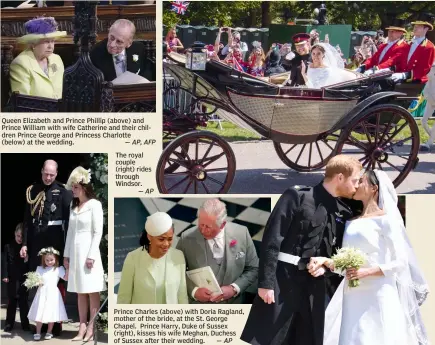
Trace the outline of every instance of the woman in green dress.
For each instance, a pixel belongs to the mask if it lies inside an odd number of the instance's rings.
[[[147,218],[145,225],[145,230],[142,235],[140,242],[141,247],[129,253],[124,262],[118,294],[117,304],[188,304],[187,290],[186,285],[186,267],[184,255],[181,251],[171,247],[174,234],[173,223],[171,217],[167,214],[163,212],[157,212]]]

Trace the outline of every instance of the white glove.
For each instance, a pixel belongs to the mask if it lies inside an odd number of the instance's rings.
[[[375,72],[375,74],[378,74],[386,72],[390,72],[392,71],[388,68],[383,68],[385,69],[380,69]]]
[[[369,76],[373,74],[374,73],[373,69],[368,69],[370,70],[366,70],[363,75],[365,76]]]
[[[391,79],[395,82],[397,82],[401,80],[405,80],[406,78],[406,77],[405,73],[394,73],[391,77]]]

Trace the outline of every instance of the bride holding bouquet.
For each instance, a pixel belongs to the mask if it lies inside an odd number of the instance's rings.
[[[327,308],[325,318],[324,345],[417,345],[429,343],[419,308],[426,298],[429,291],[427,284],[419,269],[415,255],[407,237],[403,221],[397,206],[398,199],[392,182],[384,171],[375,170],[366,172],[353,199],[362,201],[364,205],[362,216],[347,222],[343,240],[343,248],[358,248],[367,258],[361,268],[346,269],[346,278],[337,290]],[[311,258],[314,265],[310,263],[309,272],[315,276],[317,269],[323,265],[335,271],[334,260],[326,258]],[[360,280],[359,286],[348,287],[349,280]]]

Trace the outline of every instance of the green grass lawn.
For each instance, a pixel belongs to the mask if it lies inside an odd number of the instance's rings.
[[[428,138],[429,137],[423,127],[421,123],[421,119],[417,119],[417,124],[419,129],[420,137],[420,141],[421,143],[425,142]],[[406,138],[410,136],[410,130],[409,126],[407,126],[395,137],[398,139],[402,139]],[[363,135],[354,134],[354,137],[360,140],[367,140],[365,135],[361,134]],[[432,127],[435,121],[435,120],[429,120],[428,122],[430,127]],[[401,126],[404,122],[405,121],[399,121],[398,125]]]
[[[239,127],[230,122],[225,121],[221,121],[222,127],[222,131],[219,127],[219,122],[209,122],[206,128],[202,127],[197,128],[200,130],[205,130],[213,132],[222,137],[226,140],[230,142],[239,141],[244,141],[257,140],[261,138],[260,136],[253,132]]]
[[[207,130],[216,133],[230,142],[239,141],[244,141],[257,140],[261,137],[250,131],[241,128],[231,123],[226,121],[221,122],[223,129],[221,130],[219,126],[218,122],[210,122],[207,124],[207,128],[201,127],[197,128],[200,130]],[[420,141],[425,142],[428,138],[427,134],[422,127],[420,119],[417,119],[417,123],[420,130]],[[405,138],[410,135],[409,127],[406,127],[399,135],[400,138]],[[366,139],[364,135],[359,135],[357,134],[353,136],[358,139],[362,140]],[[429,120],[429,125],[433,127],[435,120]]]
[[[429,136],[423,128],[422,129],[421,121],[416,122],[418,123],[420,131],[420,139],[421,143],[426,142],[424,141],[428,140]],[[431,127],[435,124],[435,120],[429,120],[428,122],[430,127],[433,128]]]

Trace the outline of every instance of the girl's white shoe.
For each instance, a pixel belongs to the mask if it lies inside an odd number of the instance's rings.
[[[39,334],[34,334],[33,337],[35,341],[39,341],[41,339],[41,335]]]
[[[47,340],[52,339],[53,338],[53,334],[49,333],[46,333],[45,338]]]

